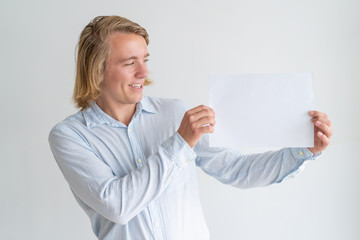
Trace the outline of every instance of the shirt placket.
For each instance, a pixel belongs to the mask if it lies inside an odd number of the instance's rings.
[[[134,125],[135,127],[134,121],[131,121],[127,129],[127,132],[130,143],[133,153],[135,164],[137,168],[138,168],[142,167],[145,163],[145,157],[135,130]],[[154,236],[156,240],[165,240],[163,231],[161,222],[162,223],[159,212],[157,204],[154,201],[149,204],[147,208],[149,212],[151,219]]]

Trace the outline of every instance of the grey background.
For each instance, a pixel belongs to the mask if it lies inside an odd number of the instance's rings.
[[[356,0],[295,0],[179,1],[77,1],[5,0],[0,3],[0,27],[1,31],[0,58],[1,99],[0,146],[1,159],[0,176],[0,239],[95,239],[87,217],[76,203],[48,148],[47,137],[52,126],[76,111],[71,102],[75,64],[75,47],[82,28],[95,16],[116,14],[124,16],[139,23],[147,29],[150,35],[149,49],[151,56],[149,67],[154,84],[145,90],[146,95],[184,99],[191,105],[207,104],[208,73],[254,73],[313,72],[315,101],[317,109],[328,113],[334,125],[332,144],[318,161],[309,163],[301,175],[284,183],[264,188],[241,190],[222,185],[199,170],[200,187],[204,213],[213,239],[299,239],[317,240],[360,239],[360,178],[359,174],[360,122],[359,94],[360,26],[360,2]],[[245,153],[255,149],[243,149]]]

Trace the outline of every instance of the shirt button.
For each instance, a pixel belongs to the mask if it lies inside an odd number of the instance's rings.
[[[300,156],[303,156],[303,152],[301,150],[299,153]]]
[[[140,165],[142,163],[142,159],[138,159],[137,161]]]
[[[160,227],[160,223],[158,222],[156,222],[155,225],[156,227]]]
[[[128,130],[128,132],[132,132],[132,128],[129,127]]]
[[[187,158],[186,163],[189,163],[191,161],[188,159]]]

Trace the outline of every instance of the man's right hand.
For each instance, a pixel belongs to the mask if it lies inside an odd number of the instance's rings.
[[[211,133],[214,131],[215,121],[215,112],[210,108],[204,105],[200,105],[186,112],[183,118],[180,126],[178,132],[191,148],[195,146],[203,134],[207,133]]]

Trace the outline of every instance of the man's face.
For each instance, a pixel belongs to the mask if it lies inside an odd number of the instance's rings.
[[[107,61],[107,69],[104,78],[102,89],[101,97],[109,104],[120,106],[124,106],[128,104],[132,105],[138,103],[142,98],[144,81],[148,74],[147,69],[147,63],[149,55],[147,49],[147,45],[145,40],[142,36],[130,33],[121,33],[117,32],[109,36],[108,42],[110,49],[110,54]]]

